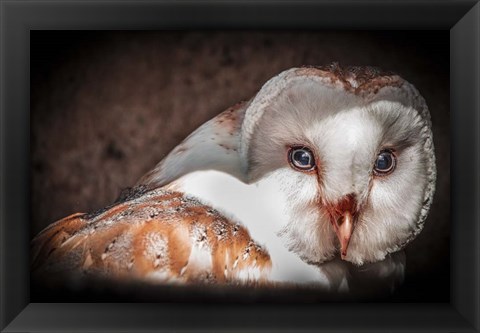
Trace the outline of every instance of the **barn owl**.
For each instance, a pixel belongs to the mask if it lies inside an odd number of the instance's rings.
[[[212,282],[217,283],[248,283],[317,285],[327,290],[350,291],[356,286],[387,284],[391,288],[402,280],[405,262],[402,249],[422,231],[435,190],[436,169],[430,117],[426,103],[414,86],[397,75],[369,67],[343,67],[333,64],[328,66],[291,68],[270,79],[251,100],[236,104],[194,131],[113,205],[93,214],[74,214],[47,227],[32,241],[33,269],[39,275],[49,277],[53,271],[164,283]]]

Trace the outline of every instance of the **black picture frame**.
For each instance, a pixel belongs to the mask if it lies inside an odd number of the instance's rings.
[[[480,4],[476,1],[419,1],[415,2],[393,1],[386,2],[374,1],[176,1],[3,1],[0,8],[1,36],[1,77],[0,224],[1,249],[0,304],[0,327],[4,332],[41,331],[169,331],[175,330],[238,331],[393,331],[476,332],[480,330],[479,207],[479,136]],[[30,303],[29,298],[29,148],[29,43],[31,30],[161,30],[194,28],[211,29],[426,29],[450,30],[451,64],[451,196],[452,218],[451,249],[451,295],[449,304],[361,304],[326,303],[320,304],[192,304],[161,303],[151,304],[52,304]]]

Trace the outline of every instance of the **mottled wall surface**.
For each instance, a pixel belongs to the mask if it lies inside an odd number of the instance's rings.
[[[437,191],[429,218],[423,232],[407,249],[407,280],[404,290],[396,298],[400,300],[448,301],[449,276],[450,186],[449,159],[449,31],[425,32],[318,32],[311,31],[283,32],[230,31],[224,32],[49,32],[31,31],[31,172],[32,236],[50,223],[72,213],[93,211],[113,202],[123,188],[131,186],[195,128],[236,102],[249,98],[272,76],[291,67],[305,65],[321,65],[336,61],[343,65],[371,65],[396,72],[415,85],[425,98],[431,110],[438,168]]]

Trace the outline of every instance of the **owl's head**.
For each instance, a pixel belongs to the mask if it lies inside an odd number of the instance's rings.
[[[424,100],[413,86],[398,76],[370,68],[341,68],[336,64],[321,68],[294,68],[284,72],[267,82],[246,108],[244,120],[241,127],[240,151],[248,181],[253,183],[266,178],[273,178],[281,184],[280,188],[287,199],[289,223],[280,233],[290,248],[308,262],[317,263],[327,260],[339,253],[343,259],[359,265],[384,259],[386,255],[402,248],[421,231],[433,197],[436,174],[434,151],[429,113]]]

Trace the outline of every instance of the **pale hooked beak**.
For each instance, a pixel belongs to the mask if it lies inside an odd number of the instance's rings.
[[[349,211],[347,211],[335,221],[336,233],[338,239],[340,243],[341,249],[341,259],[345,259],[347,252],[348,247],[350,240],[354,227],[354,219],[352,215]]]
[[[350,241],[355,225],[357,209],[357,204],[356,199],[354,194],[349,194],[344,197],[335,204],[327,206],[328,211],[329,210],[331,221],[340,244],[341,250],[341,257],[344,261],[347,255],[347,251]]]

